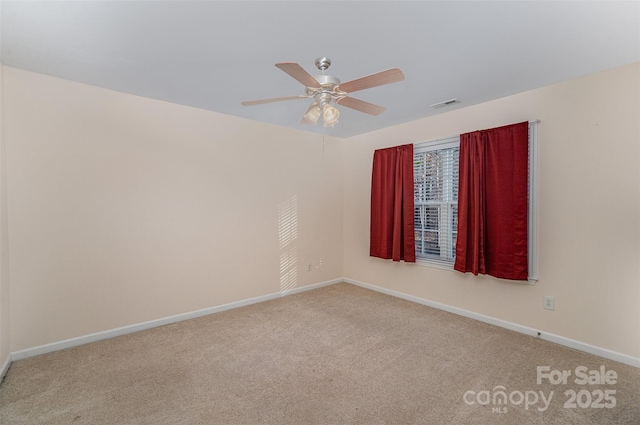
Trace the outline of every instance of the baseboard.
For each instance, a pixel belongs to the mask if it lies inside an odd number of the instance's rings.
[[[12,356],[10,353],[4,363],[0,366],[0,384],[1,384],[8,371],[12,361]]]
[[[503,320],[455,307],[421,298],[393,290],[348,278],[344,278],[342,281],[358,286],[375,291],[452,313],[514,331],[549,341],[564,346],[632,366],[640,368],[640,358],[627,355],[564,337]]]
[[[178,322],[208,315],[257,303],[276,299],[281,297],[315,289],[345,281],[341,278],[309,285],[293,288],[289,290],[256,297],[221,305],[185,313],[113,329],[56,342],[12,352],[10,356],[11,361],[19,360],[43,354],[73,347],[132,333]]]
[[[564,337],[503,320],[444,304],[348,278],[340,278],[300,287],[283,292],[274,293],[204,309],[114,329],[12,352],[0,369],[0,382],[7,372],[12,361],[20,360],[30,357],[136,332],[182,321],[278,298],[338,283],[344,282],[417,303],[507,329],[549,341],[554,343],[635,367],[640,368],[640,358],[627,355]]]

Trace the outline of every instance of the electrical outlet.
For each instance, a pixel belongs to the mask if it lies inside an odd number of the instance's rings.
[[[543,305],[544,309],[553,310],[555,309],[555,301],[554,297],[550,296],[544,296],[543,301]]]

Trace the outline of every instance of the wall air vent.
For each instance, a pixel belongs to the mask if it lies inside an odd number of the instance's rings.
[[[452,105],[452,104],[456,104],[461,102],[459,100],[454,98],[455,99],[452,99],[430,105],[430,107],[435,108],[440,108]]]

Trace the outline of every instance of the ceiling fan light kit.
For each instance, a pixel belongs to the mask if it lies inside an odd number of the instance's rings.
[[[267,103],[304,98],[313,98],[314,100],[303,117],[301,123],[315,125],[322,114],[324,127],[334,127],[338,122],[340,112],[334,105],[338,104],[372,115],[378,115],[384,111],[384,107],[348,96],[349,93],[356,91],[401,81],[405,79],[404,75],[400,69],[394,68],[344,83],[334,76],[324,74],[331,64],[331,59],[324,57],[315,59],[315,66],[321,71],[321,75],[313,76],[305,71],[299,64],[292,62],[276,63],[275,66],[285,72],[305,86],[305,94],[301,95],[242,102],[243,106],[250,106]]]
[[[317,122],[321,114],[321,110],[319,106],[318,106],[316,102],[313,102],[310,106],[307,111],[303,117],[302,123],[305,124],[305,123],[315,125]]]
[[[335,124],[338,124],[338,119],[340,114],[338,109],[327,103],[323,108],[323,123],[324,127],[329,127],[333,128]]]

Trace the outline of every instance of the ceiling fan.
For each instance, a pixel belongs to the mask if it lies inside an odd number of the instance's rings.
[[[298,64],[294,62],[275,63],[275,66],[287,73],[306,87],[305,94],[300,95],[241,102],[243,106],[249,106],[294,99],[307,98],[313,98],[313,101],[303,116],[302,123],[316,124],[320,116],[323,115],[323,126],[332,127],[338,122],[339,111],[333,104],[345,106],[372,115],[378,115],[384,111],[385,107],[354,98],[347,95],[353,92],[405,80],[405,76],[399,68],[393,68],[353,80],[343,83],[338,78],[324,73],[331,64],[331,59],[324,57],[315,59],[315,66],[321,71],[321,75],[313,76],[306,71]]]

